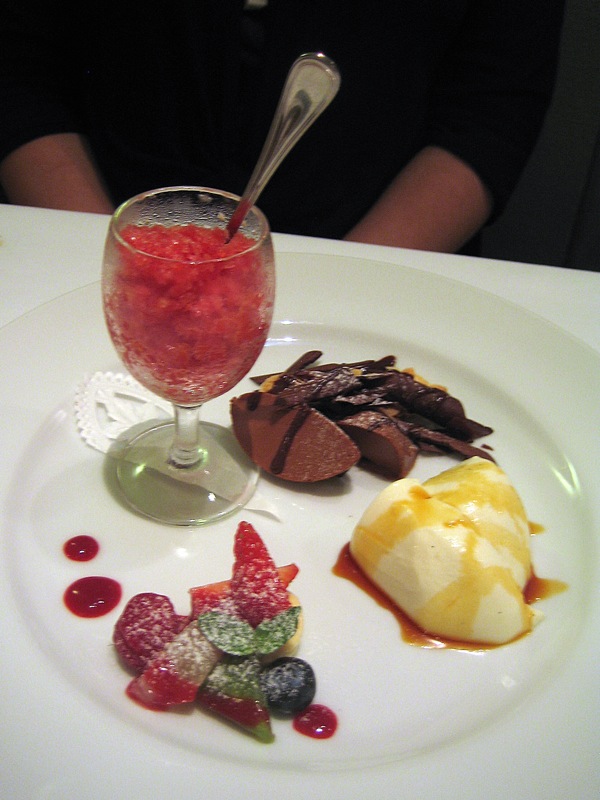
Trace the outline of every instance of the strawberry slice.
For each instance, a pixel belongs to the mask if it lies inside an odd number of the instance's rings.
[[[233,606],[233,600],[231,592],[231,580],[225,580],[220,582],[194,587],[189,590],[191,599],[191,617],[196,618],[203,613],[214,610],[226,610],[231,603],[231,613],[234,613]],[[279,578],[284,587],[288,586],[298,574],[299,570],[296,564],[289,564],[277,568]]]
[[[247,522],[239,522],[234,541],[234,564],[231,582],[231,591],[239,615],[254,627],[291,607],[286,587],[279,576],[277,568],[264,543],[252,525]]]
[[[252,657],[240,659],[231,658],[221,661],[214,669],[201,687],[198,694],[198,705],[225,718],[253,735],[263,743],[269,743],[274,740],[265,696],[260,686],[259,677],[261,666],[257,658]]]
[[[165,709],[171,706],[194,701],[199,687],[211,672],[222,656],[222,652],[212,645],[201,632],[195,619],[172,639],[148,665],[142,674],[132,680],[127,688],[128,696],[142,705],[153,710]]]
[[[114,628],[113,635],[113,642],[122,661],[136,673],[141,673],[152,659],[188,624],[189,618],[176,614],[170,599],[166,596],[153,593],[141,593],[132,597],[126,605]]]

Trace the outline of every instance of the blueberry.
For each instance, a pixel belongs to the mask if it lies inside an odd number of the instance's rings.
[[[266,697],[269,708],[273,711],[286,716],[293,715],[305,709],[313,700],[316,690],[316,679],[312,667],[304,660],[292,657],[282,657],[265,666],[260,675],[260,685]]]

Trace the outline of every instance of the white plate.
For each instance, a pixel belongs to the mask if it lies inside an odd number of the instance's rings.
[[[402,640],[396,621],[356,587],[332,575],[331,569],[361,512],[384,482],[358,469],[322,487],[295,487],[263,477],[259,491],[278,508],[280,520],[248,510],[211,527],[184,530],[164,527],[133,515],[116,500],[103,480],[103,456],[82,443],[75,426],[72,396],[85,373],[120,368],[104,329],[97,283],[43,306],[0,331],[0,409],[3,431],[0,601],[2,605],[2,791],[13,800],[83,798],[255,798],[258,792],[293,798],[533,798],[596,797],[598,788],[600,599],[598,591],[600,359],[591,349],[539,318],[483,292],[431,274],[362,259],[284,254],[279,257],[276,322],[254,374],[281,369],[307,349],[323,349],[326,360],[343,361],[396,353],[400,366],[412,366],[462,399],[469,415],[496,428],[489,440],[498,461],[516,484],[531,518],[546,529],[532,541],[537,574],[567,581],[568,591],[539,603],[546,618],[533,634],[504,648],[480,652],[434,651],[411,647]],[[168,593],[183,614],[187,609],[187,588],[229,576],[233,531],[243,517],[255,524],[278,563],[297,562],[301,571],[293,586],[305,609],[306,629],[301,653],[317,671],[319,700],[337,712],[340,727],[333,738],[319,742],[298,735],[287,722],[275,721],[276,743],[267,747],[199,711],[154,713],[138,708],[123,695],[128,677],[117,663],[109,640],[119,610],[96,620],[80,620],[65,610],[61,596],[69,583],[82,575],[103,574],[122,582],[124,600],[140,590]],[[62,543],[77,533],[90,533],[102,544],[98,558],[86,564],[71,563],[61,554]],[[421,458],[413,473],[422,479],[453,463],[449,457]],[[204,418],[227,424],[227,397],[208,404]],[[252,387],[246,379],[236,393]]]

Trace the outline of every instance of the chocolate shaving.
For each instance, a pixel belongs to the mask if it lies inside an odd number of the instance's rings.
[[[449,452],[466,457],[479,456],[488,460],[495,461],[488,451],[474,446],[468,442],[452,436],[440,430],[432,429],[396,418],[394,421],[402,432],[416,443],[422,451],[433,452]]]
[[[338,369],[342,366],[350,368],[359,371],[364,375],[371,373],[381,373],[390,367],[394,367],[396,363],[396,356],[389,355],[376,360],[370,359],[353,362],[348,362],[343,364],[337,363],[331,363],[319,366],[315,368],[322,372],[334,370]]]
[[[304,423],[309,409],[314,409],[358,438],[362,437],[365,448],[368,434],[370,451],[378,442],[373,437],[382,421],[380,416],[365,417],[364,413],[376,412],[395,424],[401,434],[422,452],[450,453],[463,457],[479,456],[494,461],[489,451],[472,445],[474,440],[492,433],[493,429],[467,417],[462,403],[442,388],[425,384],[408,372],[397,370],[395,355],[346,363],[315,364],[322,355],[321,351],[313,350],[305,353],[283,372],[252,378],[259,385],[269,378],[272,382],[268,392],[275,400],[273,407],[283,409],[298,408],[299,412],[271,464],[271,471],[276,474],[282,471],[292,441]],[[396,445],[398,463],[410,461],[410,452],[402,454],[406,447],[399,441]],[[249,395],[248,408],[256,402],[253,395]]]
[[[310,371],[304,371],[295,375],[292,383],[284,388],[280,388],[278,379],[272,390],[277,396],[277,404],[294,405],[305,403],[313,404],[323,400],[349,394],[353,391],[361,388],[362,384],[359,378],[351,368],[341,364],[337,369],[324,373],[317,369]]]
[[[316,350],[312,351],[308,351],[301,356],[285,370],[285,374],[290,375],[309,366],[320,358],[323,352]],[[250,379],[255,383],[259,385],[269,378],[273,378],[276,373],[259,376],[254,376]]]
[[[387,381],[387,390],[390,397],[396,399],[408,408],[422,416],[436,422],[459,438],[468,441],[490,434],[492,429],[467,418],[462,404],[459,400],[438,387],[428,386],[421,383],[407,372],[389,371]]]
[[[357,370],[365,374],[371,371],[380,373],[388,367],[393,367],[396,362],[396,356],[389,355],[377,360],[370,359],[342,364],[338,363],[333,363],[321,365],[316,368],[320,372],[327,372],[344,367]],[[317,350],[307,351],[281,373],[273,373],[251,377],[251,380],[258,385],[262,384],[268,379],[279,377],[290,376],[304,370],[320,358],[323,352]]]

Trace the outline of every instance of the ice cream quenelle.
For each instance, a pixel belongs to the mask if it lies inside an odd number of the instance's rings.
[[[506,643],[531,630],[540,615],[524,601],[523,591],[531,575],[530,532],[527,516],[519,496],[506,475],[494,462],[478,457],[473,457],[422,483],[410,478],[399,479],[384,489],[365,511],[353,533],[350,545],[351,556],[367,577],[427,633],[455,640],[493,645]]]

